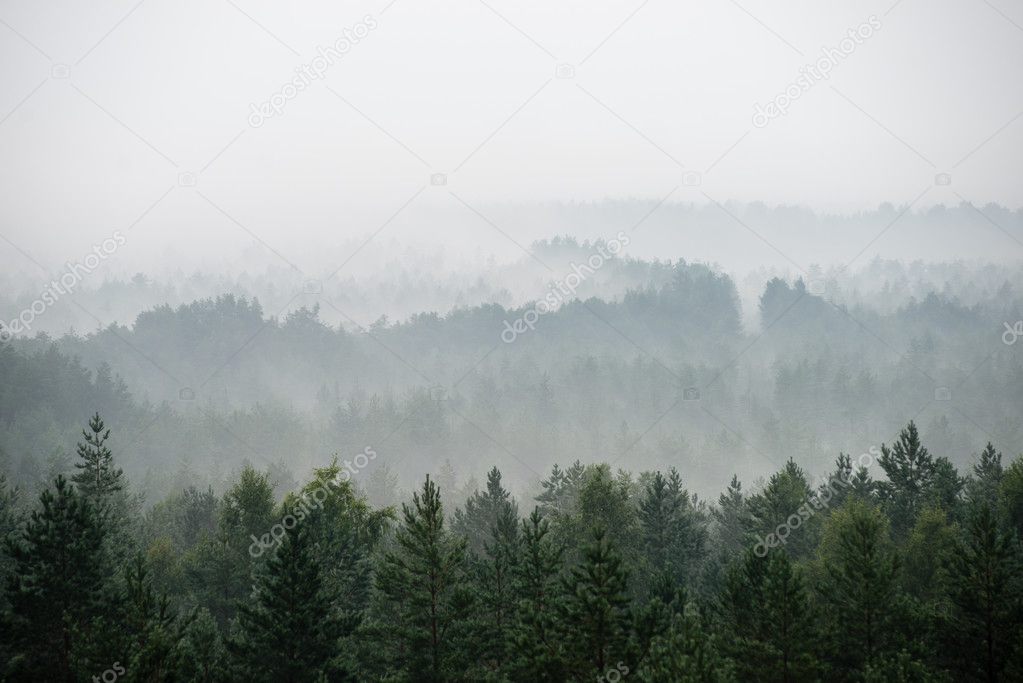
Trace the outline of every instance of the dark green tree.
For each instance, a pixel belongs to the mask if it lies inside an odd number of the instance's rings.
[[[510,518],[515,521],[512,526],[517,525],[518,513],[517,505],[509,493],[502,485],[502,475],[496,466],[488,472],[486,491],[475,491],[466,501],[464,509],[459,508],[455,510],[451,525],[452,531],[468,538],[468,548],[477,555],[482,555],[487,544],[491,542],[493,529],[503,520]]]
[[[750,496],[747,503],[754,533],[761,539],[776,533],[779,526],[789,531],[781,540],[787,552],[795,558],[805,557],[816,544],[816,532],[819,518],[815,516],[809,500],[811,492],[805,473],[790,458],[782,470],[772,475],[763,491]]]
[[[6,668],[10,680],[75,681],[92,673],[94,665],[104,669],[111,663],[89,661],[90,643],[95,640],[97,625],[116,609],[117,601],[109,578],[113,573],[106,561],[104,526],[95,507],[61,476],[52,485],[41,493],[39,509],[33,511],[24,527],[6,547],[13,562],[7,588],[10,610],[4,619],[3,637],[10,655]]]
[[[271,683],[299,683],[318,680],[329,672],[333,658],[338,654],[339,625],[333,597],[324,590],[320,567],[313,556],[310,535],[304,525],[300,524],[287,533],[281,544],[263,566],[255,572],[252,598],[238,606],[237,627],[227,642],[228,649],[234,659],[237,675],[247,680]]]
[[[713,511],[713,516],[716,523],[715,543],[720,554],[727,557],[733,557],[741,553],[751,544],[750,521],[748,506],[742,490],[742,485],[734,474],[727,490],[719,496],[717,507]]]
[[[511,631],[509,649],[514,655],[507,668],[513,680],[561,681],[565,679],[564,643],[559,632],[560,595],[560,579],[562,568],[561,552],[549,539],[549,525],[537,506],[528,519],[521,522],[520,559],[514,568],[518,601],[514,624]]]
[[[230,671],[228,654],[216,621],[206,608],[198,608],[192,617],[186,629],[182,647],[181,664],[179,670],[182,680],[197,683],[226,683],[229,679]]]
[[[889,537],[888,523],[879,510],[860,500],[853,498],[828,518],[821,550],[824,574],[820,590],[831,626],[832,646],[831,658],[840,670],[856,671],[897,645],[894,625],[898,620],[901,596],[899,589],[899,564],[895,549]]]
[[[741,680],[772,681],[814,681],[818,675],[815,651],[817,642],[816,623],[806,584],[801,572],[785,552],[776,548],[761,556],[751,549],[731,567],[726,579],[720,606],[725,639],[725,650],[736,662],[736,669]]]
[[[175,681],[181,664],[183,652],[183,641],[188,621],[180,622],[166,594],[157,594],[153,587],[151,578],[142,555],[137,554],[124,572],[123,611],[110,633],[122,633],[125,639],[123,651],[127,661],[125,665],[128,680],[152,683]]]
[[[1018,554],[1008,535],[1000,531],[993,513],[987,505],[981,505],[968,524],[966,538],[955,547],[948,570],[955,618],[954,625],[962,648],[976,655],[959,659],[967,668],[961,673],[990,681],[998,681],[1014,647],[1019,649],[1023,633],[1019,620],[1021,595],[1020,590],[1021,571]]]
[[[466,646],[473,607],[473,596],[469,587],[465,539],[453,535],[446,529],[439,490],[428,475],[421,491],[414,494],[412,504],[403,504],[403,520],[396,532],[394,549],[386,553],[376,575],[376,584],[380,599],[370,636],[383,638],[384,642],[376,641],[375,648],[387,643],[385,670],[398,679],[435,682],[459,679],[475,656]]]
[[[935,475],[935,463],[929,452],[921,443],[916,425],[912,421],[900,433],[899,438],[891,448],[882,444],[878,462],[887,477],[887,481],[878,483],[882,506],[891,521],[892,531],[898,539],[904,538],[914,524],[917,513],[930,497]]]
[[[599,526],[592,530],[591,541],[583,550],[580,562],[563,581],[562,619],[570,675],[583,680],[603,675],[607,669],[627,654],[631,615],[627,593],[628,576],[621,556],[608,540],[606,532]]]
[[[737,680],[731,661],[722,653],[718,639],[703,622],[699,614],[694,609],[685,609],[673,614],[669,628],[652,642],[649,653],[640,665],[636,673],[637,679],[646,683],[731,683]]]
[[[973,465],[971,474],[966,483],[966,497],[971,506],[978,510],[982,506],[986,504],[993,511],[997,510],[1000,489],[1004,475],[1004,470],[1002,464],[1002,454],[995,449],[992,443],[988,443]]]
[[[639,502],[639,520],[648,581],[653,581],[655,576],[663,574],[675,584],[683,584],[703,559],[706,536],[704,521],[692,504],[689,492],[683,488],[680,475],[673,467],[666,478],[657,471],[647,485],[642,498]]]
[[[75,465],[80,471],[71,478],[80,492],[94,502],[107,501],[111,495],[123,489],[123,471],[115,466],[112,453],[106,443],[110,436],[110,430],[106,428],[98,412],[88,421],[88,427],[82,431],[84,442],[77,443],[77,453],[80,459]]]
[[[274,503],[272,487],[267,476],[246,465],[241,472],[239,479],[223,497],[219,510],[218,530],[215,536],[205,536],[183,559],[185,581],[196,602],[207,607],[224,628],[235,612],[236,605],[250,593],[250,568],[252,563],[264,561],[277,542],[269,537],[271,526],[281,520],[274,518]]]

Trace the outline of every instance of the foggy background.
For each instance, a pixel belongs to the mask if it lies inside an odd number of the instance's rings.
[[[777,401],[784,363],[817,353],[878,378],[908,353],[935,348],[928,331],[904,324],[922,317],[960,332],[937,364],[969,377],[1018,306],[1023,225],[1020,200],[1023,97],[1017,78],[1023,54],[1023,14],[1005,2],[766,3],[616,2],[517,3],[474,0],[275,4],[245,0],[173,3],[144,0],[93,4],[0,2],[0,197],[1,311],[7,322],[32,305],[52,281],[116,236],[119,245],[17,338],[23,351],[38,351],[52,340],[93,374],[105,362],[144,412],[169,400],[173,410],[255,411],[266,402],[286,405],[294,422],[323,420],[360,390],[393,396],[453,382],[499,340],[501,322],[520,314],[598,243],[624,231],[631,239],[614,264],[585,282],[576,295],[600,299],[622,325],[636,322],[636,291],[676,292],[677,282],[708,282],[716,302],[687,302],[687,315],[717,315],[715,325],[683,340],[644,328],[639,342],[572,329],[527,347],[530,383],[590,357],[686,365],[706,371],[741,356],[748,366],[727,379],[745,387],[747,419],[756,389]],[[858,324],[847,330],[825,317],[756,346],[769,324],[763,297],[773,277],[852,316]],[[292,371],[280,356],[254,342],[266,325],[302,340],[291,352],[308,361],[308,340],[337,333],[345,366]],[[362,35],[303,89],[281,99],[284,85],[323,59],[323,50],[358,28]],[[870,33],[805,88],[793,84],[864,25]],[[845,444],[836,439],[803,447],[802,462],[822,466]],[[910,415],[897,412],[859,432],[863,445],[904,424]],[[496,353],[479,368],[508,377],[518,350]],[[756,112],[797,86],[784,114],[757,121]],[[209,371],[218,377],[195,404],[179,401]],[[967,448],[984,430],[962,423],[963,434],[945,442]],[[399,339],[400,355],[376,349],[374,331]],[[208,334],[210,358],[198,359],[192,325]],[[302,454],[317,463],[333,445],[328,436]],[[718,491],[727,477],[725,462],[707,486]],[[276,96],[280,105],[272,115],[254,116]],[[483,327],[459,337],[465,316]],[[422,341],[436,330],[455,345]],[[519,484],[537,477],[521,471],[510,475]],[[771,454],[792,448],[779,435]],[[536,465],[559,454],[550,444]],[[133,413],[141,435],[149,416]]]

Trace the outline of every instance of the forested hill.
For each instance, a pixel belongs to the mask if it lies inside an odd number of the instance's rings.
[[[912,418],[925,427],[933,450],[964,466],[979,442],[1022,443],[1017,407],[1023,402],[1023,370],[1016,347],[1003,343],[1004,321],[1023,318],[1023,307],[1002,288],[996,299],[963,285],[973,300],[968,306],[950,294],[932,292],[889,311],[879,306],[837,304],[833,292],[812,291],[803,281],[770,280],[760,296],[758,327],[743,331],[733,281],[707,267],[679,263],[662,285],[627,291],[618,301],[565,299],[550,312],[487,305],[347,330],[324,323],[317,313],[334,302],[310,293],[306,306],[277,317],[254,301],[230,296],[146,311],[130,326],[113,326],[91,334],[17,339],[2,345],[4,407],[0,446],[18,479],[36,482],[70,455],[58,448],[76,435],[83,405],[96,406],[121,426],[125,468],[134,479],[166,493],[191,468],[216,487],[246,459],[299,473],[321,464],[332,454],[376,447],[399,457],[416,452],[414,471],[403,472],[403,486],[446,461],[457,463],[461,478],[480,477],[490,461],[509,462],[507,477],[516,486],[533,486],[553,462],[603,460],[644,467],[694,465],[694,487],[712,492],[736,469],[766,476],[789,457],[816,473],[839,451],[858,451],[887,439]]]

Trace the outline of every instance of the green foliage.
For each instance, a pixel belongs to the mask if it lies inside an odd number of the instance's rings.
[[[894,627],[898,617],[899,603],[899,564],[895,547],[890,538],[888,521],[877,508],[854,498],[832,514],[825,526],[821,550],[824,575],[820,591],[830,620],[832,656],[839,668],[858,669],[894,647],[897,634]]]
[[[879,484],[882,504],[891,521],[892,530],[898,538],[902,538],[914,524],[917,512],[934,493],[936,470],[935,462],[926,448],[922,445],[915,425],[912,421],[900,433],[899,439],[890,448],[882,444],[879,463],[889,480]],[[945,481],[946,488],[950,485]]]
[[[329,671],[333,660],[338,654],[338,639],[342,633],[333,597],[324,587],[320,568],[313,554],[313,540],[304,525],[300,524],[285,536],[281,544],[262,568],[255,572],[253,594],[249,600],[239,605],[236,628],[227,642],[238,678],[269,683],[298,683],[317,680]]]
[[[104,502],[114,493],[123,489],[123,471],[114,465],[112,452],[106,444],[110,433],[97,412],[88,422],[88,428],[82,431],[84,442],[77,445],[77,453],[81,461],[74,464],[81,471],[71,478],[80,492],[95,503]]]
[[[611,543],[602,527],[595,527],[591,533],[591,542],[583,548],[580,562],[563,581],[562,619],[570,675],[585,680],[589,677],[601,675],[610,666],[623,657],[627,651],[628,631],[631,618],[628,596],[627,573],[621,555]]]
[[[88,674],[91,666],[101,664],[89,660],[91,642],[100,635],[97,630],[103,616],[114,614],[117,602],[110,580],[113,573],[105,549],[104,525],[96,508],[63,477],[59,477],[40,496],[38,509],[32,512],[24,527],[6,547],[13,564],[6,589],[10,610],[4,617],[3,640],[11,656],[7,662],[7,674],[13,680],[43,680],[66,681]]]
[[[966,538],[957,545],[952,555],[948,570],[951,584],[951,598],[954,605],[955,626],[960,646],[974,653],[974,657],[963,660],[963,664],[971,665],[962,672],[966,675],[998,680],[1009,658],[1010,651],[1023,637],[1023,631],[1019,622],[1023,585],[1018,546],[1013,544],[1008,535],[999,530],[993,513],[987,505],[982,505],[969,521]]]
[[[396,520],[392,509],[374,509],[349,481],[336,460],[276,504],[269,475],[243,467],[220,500],[210,489],[187,488],[154,504],[140,525],[109,513],[108,500],[132,495],[127,483],[102,495],[86,494],[59,476],[26,517],[16,496],[0,477],[0,516],[6,541],[0,561],[6,587],[0,599],[0,679],[78,681],[121,668],[124,681],[552,681],[900,681],[1015,680],[1023,669],[1023,580],[1018,533],[1023,458],[1002,469],[1000,455],[989,443],[965,482],[946,458],[930,458],[911,423],[891,449],[881,449],[885,478],[877,482],[841,454],[829,482],[815,489],[792,459],[748,497],[736,478],[710,509],[687,491],[677,470],[628,474],[600,464],[552,470],[528,519],[523,519],[497,468],[490,469],[485,490],[471,492],[448,527],[439,490],[429,476]],[[788,535],[783,548],[756,542],[809,504],[814,512]],[[107,431],[103,428],[93,447],[101,454]]]
[[[403,503],[403,519],[395,534],[395,547],[386,553],[378,569],[376,581],[380,604],[379,615],[368,634],[381,638],[373,647],[386,649],[382,665],[395,680],[442,681],[459,679],[465,671],[467,662],[473,659],[464,646],[468,641],[469,618],[473,608],[473,595],[469,589],[466,556],[466,541],[453,535],[445,528],[443,510],[438,488],[428,476],[421,491],[414,494],[411,505]]]

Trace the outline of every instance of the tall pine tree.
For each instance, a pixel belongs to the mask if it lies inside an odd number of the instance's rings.
[[[320,567],[314,558],[310,534],[303,524],[299,524],[287,534],[277,550],[264,566],[255,572],[253,594],[249,601],[239,605],[236,630],[228,641],[228,650],[234,656],[238,679],[271,683],[301,683],[318,680],[330,671],[332,660],[338,653],[339,623],[333,597],[324,590]]]
[[[390,645],[381,664],[397,679],[436,682],[458,678],[475,656],[466,646],[474,599],[467,583],[466,541],[453,535],[445,528],[440,492],[428,475],[421,491],[414,494],[412,504],[403,504],[403,520],[395,535],[395,548],[386,554],[376,576],[376,584],[380,599],[370,636],[382,637]]]

